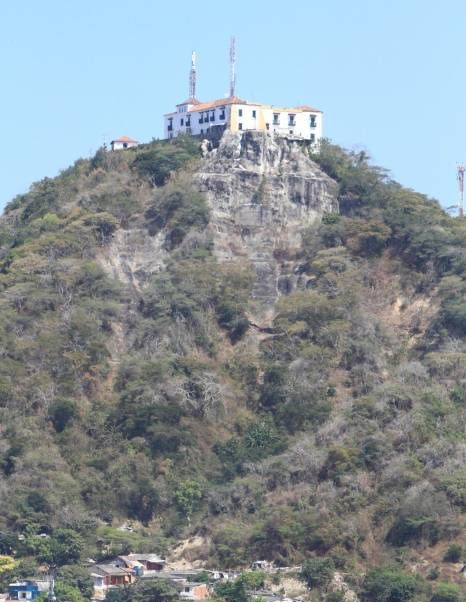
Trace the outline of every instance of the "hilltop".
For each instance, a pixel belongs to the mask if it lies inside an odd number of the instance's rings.
[[[19,561],[15,575],[24,576],[45,559],[42,534],[66,533],[79,543],[79,553],[60,559],[63,565],[130,551],[156,551],[198,566],[239,568],[263,558],[283,567],[316,559],[339,571],[364,600],[402,600],[381,596],[383,575],[411,580],[412,595],[428,601],[440,581],[462,583],[460,550],[451,563],[443,560],[451,545],[463,546],[466,513],[465,440],[466,398],[466,221],[448,216],[435,201],[397,184],[363,153],[350,153],[323,140],[318,153],[307,145],[260,133],[225,133],[219,147],[208,151],[190,137],[152,143],[116,153],[99,150],[91,160],[80,160],[56,178],[43,180],[8,205],[0,221],[0,501],[0,553],[14,554]]]

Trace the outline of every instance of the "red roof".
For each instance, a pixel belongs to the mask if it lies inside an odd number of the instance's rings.
[[[233,97],[229,97],[216,100],[204,103],[200,103],[196,105],[196,106],[189,110],[189,112],[195,112],[212,109],[220,106],[224,106],[232,104],[249,104],[238,97],[234,96]]]
[[[114,140],[112,140],[112,143],[118,142],[125,143],[139,143],[138,141],[127,136],[121,136],[121,137]]]
[[[296,108],[302,111],[319,112],[321,113],[322,111],[318,109],[312,107],[308,105],[303,105],[296,107]]]
[[[181,106],[190,104],[194,105],[198,105],[202,103],[194,97],[190,97],[183,102],[176,105],[177,106]]]

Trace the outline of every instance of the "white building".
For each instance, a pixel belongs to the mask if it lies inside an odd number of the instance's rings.
[[[127,136],[123,136],[111,141],[110,143],[112,151],[118,150],[122,150],[132,148],[138,146],[139,142]]]
[[[235,131],[257,130],[262,131],[274,132],[280,135],[304,139],[314,143],[321,139],[323,134],[323,116],[321,111],[310,106],[286,107],[281,107],[245,101],[235,96],[202,103],[193,97],[177,105],[175,111],[165,115],[165,126],[164,130],[165,138],[172,138],[183,134],[198,135],[207,134],[210,129],[221,127]]]

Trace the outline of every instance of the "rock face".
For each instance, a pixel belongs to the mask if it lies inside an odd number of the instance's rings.
[[[320,170],[318,166],[306,156],[298,142],[260,132],[235,133],[226,131],[218,148],[207,153],[195,177],[198,186],[205,194],[211,209],[211,229],[213,234],[216,254],[219,260],[224,261],[243,259],[252,265],[257,275],[252,295],[264,306],[272,306],[281,292],[288,292],[297,286],[305,286],[294,272],[293,263],[287,260],[300,246],[303,231],[312,224],[320,220],[325,213],[338,212],[335,182]]]

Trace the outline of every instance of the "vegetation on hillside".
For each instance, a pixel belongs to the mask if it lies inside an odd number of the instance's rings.
[[[80,563],[89,556],[99,559],[134,549],[164,551],[181,538],[201,532],[207,544],[200,552],[208,565],[234,568],[261,557],[285,566],[303,562],[302,580],[335,601],[329,585],[336,570],[347,574],[352,585],[366,601],[461,600],[459,590],[449,583],[452,563],[461,561],[466,505],[466,221],[447,216],[436,202],[399,185],[361,153],[348,153],[326,142],[312,158],[339,183],[340,215],[326,215],[320,224],[306,231],[300,251],[291,257],[307,285],[280,299],[267,335],[259,339],[250,327],[252,274],[247,265],[217,262],[209,230],[209,208],[189,178],[199,156],[190,139],[146,145],[121,154],[99,151],[92,160],[82,160],[56,178],[41,181],[8,205],[0,224],[0,500],[0,553],[15,558],[1,580],[30,575],[43,561],[62,567],[66,599],[89,598],[88,583],[79,575]],[[104,261],[118,232],[137,229],[159,238],[166,257],[164,268],[137,287],[110,274]],[[163,589],[147,593],[141,590],[115,593],[120,602],[146,598],[170,602],[175,594]],[[116,528],[129,519],[137,526],[131,534]],[[218,590],[220,600],[237,594]]]

